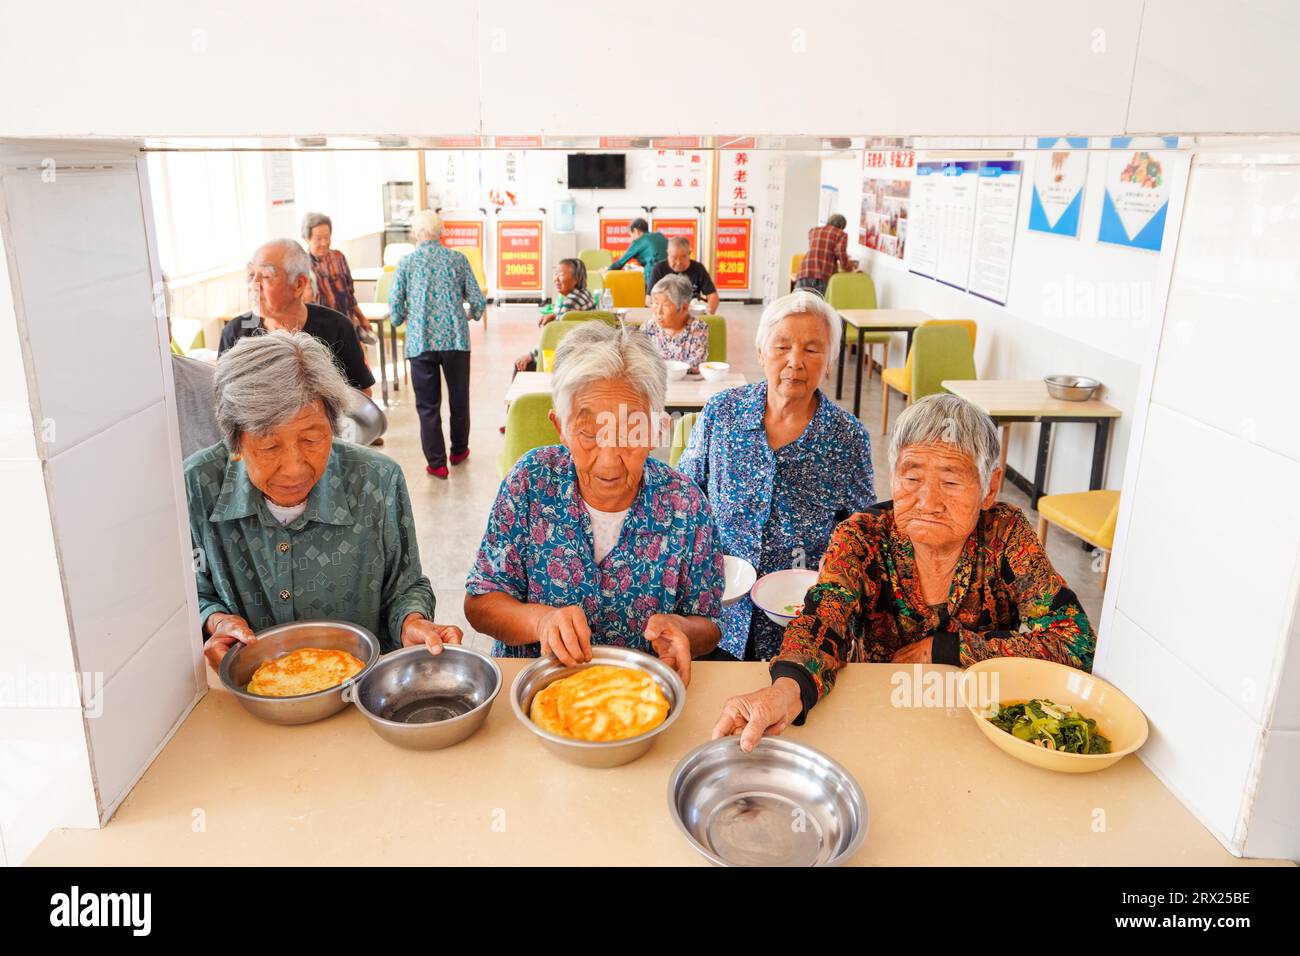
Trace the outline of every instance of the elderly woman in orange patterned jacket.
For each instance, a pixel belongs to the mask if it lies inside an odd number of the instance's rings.
[[[837,671],[847,662],[947,663],[964,666],[995,656],[1036,657],[1091,671],[1096,639],[1076,596],[1053,567],[1025,515],[1013,505],[995,502],[1001,476],[998,431],[987,415],[961,398],[934,394],[915,403],[900,416],[889,446],[892,498],[842,522],[833,533],[817,582],[806,595],[803,611],[785,630],[781,651],[770,664],[771,686],[727,701],[712,736],[741,735],[741,748],[751,751],[762,736],[780,734],[790,723],[801,724],[810,709],[832,691]]]

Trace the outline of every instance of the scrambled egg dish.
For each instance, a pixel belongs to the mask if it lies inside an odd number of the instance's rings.
[[[271,697],[289,697],[317,692],[337,686],[363,669],[363,662],[347,651],[302,648],[262,664],[255,672],[247,688],[248,693]]]
[[[670,708],[669,703],[653,677],[644,671],[609,665],[596,665],[551,683],[534,697],[530,710],[531,719],[549,733],[591,742],[606,742],[632,738],[659,726],[667,718]]]

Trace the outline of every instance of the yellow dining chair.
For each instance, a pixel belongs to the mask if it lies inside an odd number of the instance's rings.
[[[1100,586],[1104,595],[1120,504],[1120,490],[1093,490],[1084,492],[1047,495],[1039,499],[1038,508],[1039,515],[1038,534],[1041,542],[1046,546],[1049,525],[1055,524],[1103,552]]]
[[[789,290],[793,292],[798,273],[805,255],[804,253],[794,253],[791,258],[789,277]]]
[[[616,308],[644,308],[646,303],[645,288],[645,277],[643,272],[634,270],[618,270],[605,273],[604,287],[610,290],[613,300],[612,305]]]
[[[904,366],[884,369],[882,373],[882,405],[880,435],[886,434],[891,390],[904,394],[907,404],[912,401],[912,367],[913,359],[912,350],[909,349]],[[965,326],[969,333],[972,353],[976,344],[977,326],[975,320],[928,320],[922,326],[941,325],[954,325]]]

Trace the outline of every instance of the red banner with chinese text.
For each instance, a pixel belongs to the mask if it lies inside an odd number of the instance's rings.
[[[719,291],[747,291],[750,287],[752,219],[746,218],[718,218],[715,242],[716,267],[713,275],[714,283]]]
[[[631,243],[630,230],[631,218],[600,218],[599,223],[599,248],[609,251],[616,259],[623,255]]]
[[[542,292],[544,288],[542,269],[543,222],[539,220],[512,220],[497,222],[497,292]]]
[[[655,218],[651,221],[651,230],[659,232],[669,240],[680,237],[685,238],[689,241],[693,256],[698,254],[699,248],[699,221],[695,218]]]

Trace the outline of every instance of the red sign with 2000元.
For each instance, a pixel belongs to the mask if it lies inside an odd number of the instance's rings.
[[[543,222],[539,220],[513,220],[497,222],[497,291],[502,292],[541,292],[544,287],[542,275],[542,252]]]

